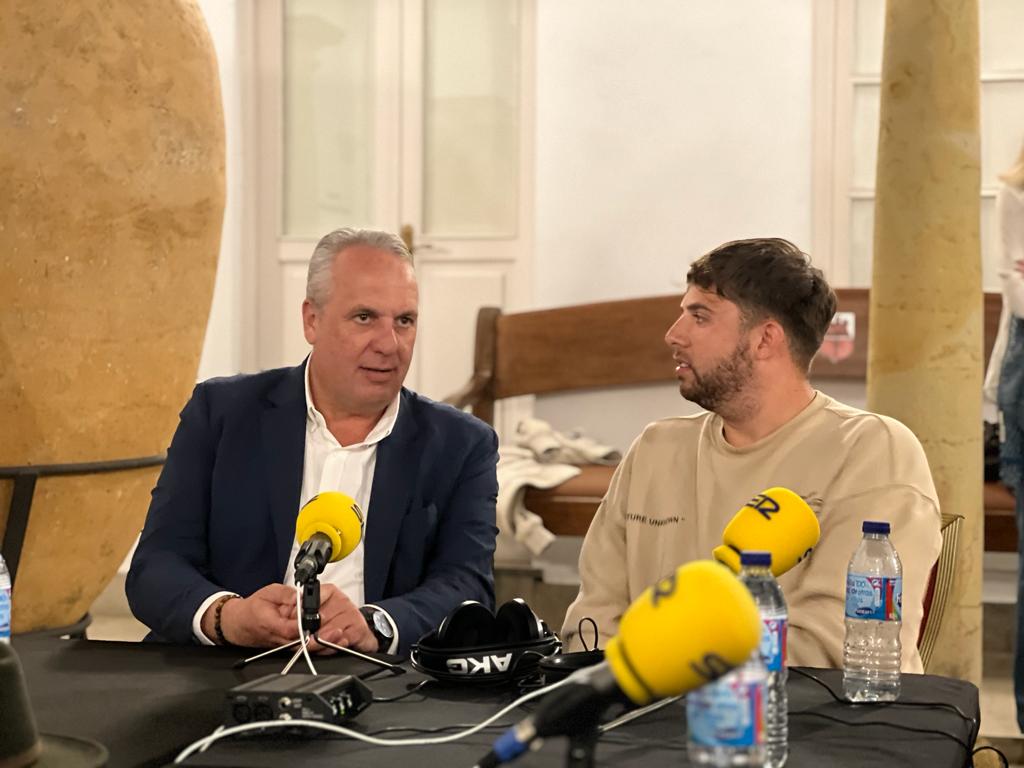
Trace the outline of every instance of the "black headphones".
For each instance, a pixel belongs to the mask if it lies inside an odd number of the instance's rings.
[[[554,653],[562,646],[560,641],[520,597],[502,605],[495,613],[477,601],[465,601],[450,613],[436,630],[425,635],[411,648],[411,661],[414,668],[442,681],[464,683],[499,683],[515,680],[532,673],[541,659]]]

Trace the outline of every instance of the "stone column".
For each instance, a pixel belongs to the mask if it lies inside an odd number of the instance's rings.
[[[868,408],[900,419],[918,435],[926,451],[943,511],[964,515],[956,578],[930,671],[981,683],[982,465],[981,430],[982,340],[983,324],[979,227],[979,41],[977,0],[887,0],[882,82],[868,366]]]

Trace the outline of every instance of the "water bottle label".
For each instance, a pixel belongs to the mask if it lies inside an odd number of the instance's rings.
[[[11,607],[10,588],[5,587],[0,589],[0,639],[5,639],[10,637],[11,633]]]
[[[744,681],[726,677],[688,695],[687,717],[690,740],[701,745],[746,748],[758,746],[764,744],[764,681]]]
[[[847,618],[889,621],[900,621],[902,616],[902,578],[873,576],[850,573],[847,577],[845,614]]]
[[[778,672],[784,668],[786,661],[787,635],[788,620],[783,618],[764,619],[760,648],[760,654],[766,667],[769,672]]]

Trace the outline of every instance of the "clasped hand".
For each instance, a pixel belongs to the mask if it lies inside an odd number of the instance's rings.
[[[295,587],[271,583],[246,598],[228,600],[221,609],[221,625],[224,636],[229,643],[246,647],[273,647],[295,641],[299,635]],[[320,598],[321,625],[316,635],[324,641],[366,652],[375,652],[378,648],[377,640],[355,604],[333,584],[321,585]],[[332,649],[315,641],[310,642],[309,650],[324,654],[337,653]]]

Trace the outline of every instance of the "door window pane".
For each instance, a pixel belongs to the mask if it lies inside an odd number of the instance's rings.
[[[885,0],[856,0],[854,10],[854,36],[852,72],[857,75],[872,75],[879,76],[881,72],[884,31]]]
[[[874,216],[874,198],[862,199],[851,199],[850,220],[850,235],[851,239],[850,260],[850,276],[849,287],[858,287],[869,288],[871,284]]]
[[[1024,3],[1019,0],[982,0],[979,7],[979,17],[981,41],[980,60],[982,73],[1010,72],[1019,73],[1024,69],[1024,46],[1021,39],[1024,34]]]
[[[852,188],[862,190],[871,190],[875,188],[879,126],[880,90],[877,85],[856,84],[853,90],[853,106],[852,155],[853,165],[851,179]]]
[[[284,236],[316,238],[337,227],[367,225],[373,221],[374,71],[374,0],[284,0],[283,119],[283,232]]]
[[[514,236],[517,225],[519,154],[519,16],[517,0],[428,0],[426,6],[424,121],[423,222],[425,233],[442,236]]]

